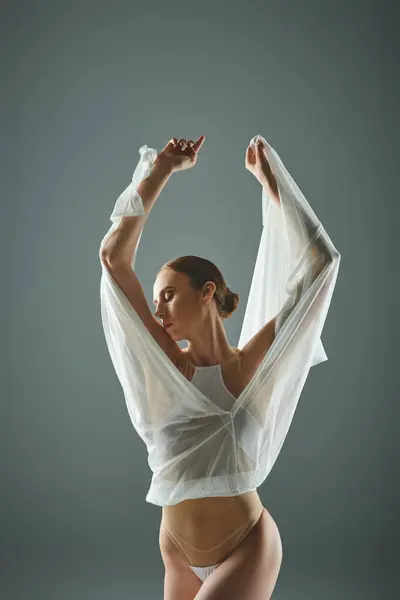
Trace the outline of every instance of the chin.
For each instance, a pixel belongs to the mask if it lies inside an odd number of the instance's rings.
[[[178,342],[183,340],[186,339],[181,336],[174,334],[170,335],[170,336],[174,341]]]
[[[167,331],[168,335],[176,342],[178,342],[183,340],[186,339],[179,334],[180,333],[175,333]]]

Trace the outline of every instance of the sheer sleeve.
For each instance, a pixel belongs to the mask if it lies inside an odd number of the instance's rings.
[[[242,396],[236,402],[232,412],[232,417],[238,429],[237,443],[252,448],[252,455],[256,457],[256,475],[254,481],[256,486],[260,485],[270,471],[276,460],[288,431],[302,390],[311,367],[328,360],[321,339],[321,335],[336,283],[340,261],[340,255],[306,199],[287,171],[274,149],[262,138],[266,147],[267,156],[278,185],[280,205],[263,189],[262,195],[262,233],[238,346],[240,348],[272,318],[276,317],[276,334],[275,339]],[[257,137],[250,142],[256,144]]]
[[[324,296],[323,304],[329,306],[330,296],[333,292],[340,260],[340,256],[321,223],[275,151],[260,135],[251,140],[254,145],[259,137],[263,140],[267,156],[277,182],[280,199],[280,205],[273,199],[264,187],[262,193],[262,234],[251,285],[248,302],[240,336],[239,347],[243,346],[260,328],[272,318],[276,316],[275,331],[277,335],[300,302],[308,302],[309,318],[318,311],[319,316],[322,316],[321,300],[314,297],[318,284],[313,289],[313,293],[307,293],[326,268],[335,273],[331,282],[330,292]],[[312,366],[328,359],[319,336],[313,347]]]
[[[157,155],[156,149],[150,148],[146,145],[139,148],[140,159],[133,173],[132,180],[117,199],[110,217],[112,224],[107,233],[101,241],[99,255],[100,256],[106,240],[117,227],[120,221],[123,216],[141,216],[145,214],[143,203],[142,199],[137,190],[140,182],[148,176],[153,168]],[[134,270],[136,259],[137,249],[140,243],[142,232],[141,232],[134,252],[133,253],[131,264],[132,269]]]

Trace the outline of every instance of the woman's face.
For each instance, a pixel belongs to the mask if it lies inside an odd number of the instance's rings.
[[[157,276],[153,288],[153,300],[155,307],[155,316],[161,321],[164,326],[171,324],[166,330],[170,337],[176,341],[191,339],[191,333],[197,333],[202,323],[206,308],[205,299],[201,291],[196,291],[191,287],[189,278],[186,274],[176,272],[170,269],[163,269]],[[211,282],[207,289],[210,291],[210,287],[215,285]]]

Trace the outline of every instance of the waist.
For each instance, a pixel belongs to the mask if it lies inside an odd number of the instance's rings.
[[[162,508],[162,521],[167,529],[178,534],[194,546],[201,547],[206,547],[218,542],[221,538],[250,520],[256,519],[263,507],[257,491],[256,490],[235,496],[223,496],[189,499],[172,506],[166,506]]]

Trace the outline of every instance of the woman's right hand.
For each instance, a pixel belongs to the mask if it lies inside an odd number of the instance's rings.
[[[174,172],[191,168],[196,164],[198,152],[205,140],[205,136],[200,136],[196,142],[189,140],[172,138],[164,148],[158,155],[156,161],[164,166]]]

